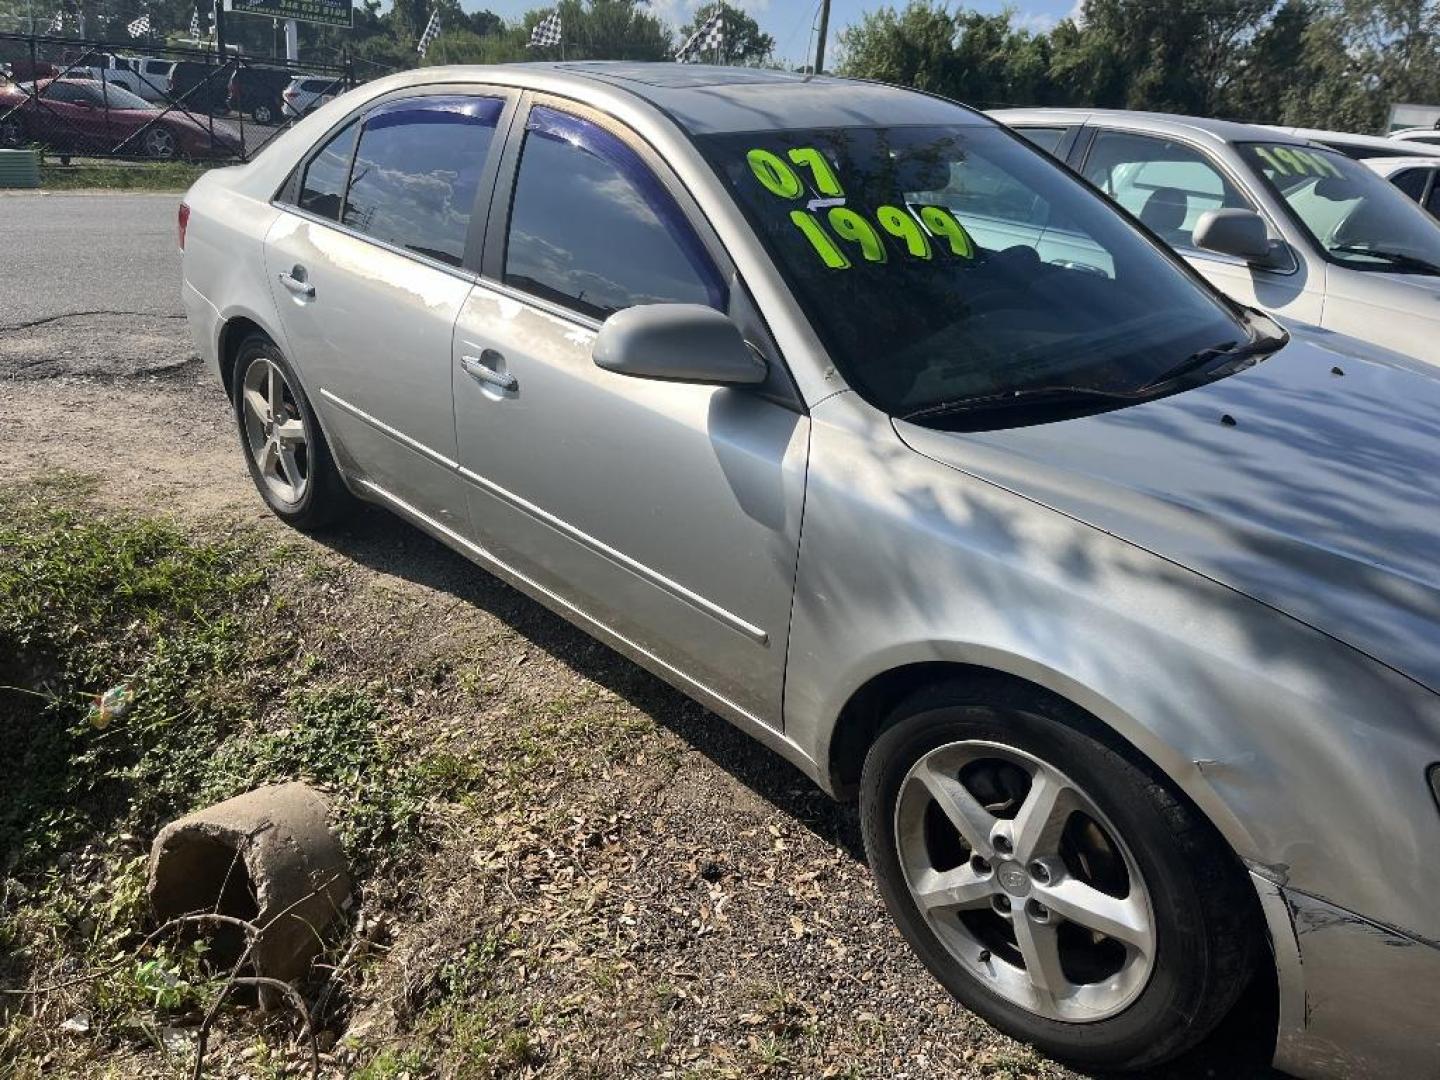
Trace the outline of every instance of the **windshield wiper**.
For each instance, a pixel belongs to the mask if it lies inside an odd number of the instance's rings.
[[[1259,338],[1241,343],[1232,341],[1197,351],[1136,389],[1138,393],[1148,392],[1191,373],[1213,366],[1218,366],[1217,361],[1227,364],[1274,351],[1284,345],[1289,338],[1283,334],[1278,336]]]
[[[1418,257],[1399,252],[1354,245],[1342,245],[1328,249],[1335,253],[1358,255],[1380,259],[1398,268],[1418,273],[1440,276],[1440,266]]]
[[[1059,402],[1076,398],[1096,398],[1106,400],[1131,401],[1139,399],[1144,394],[1128,391],[1115,391],[1083,386],[1057,385],[1027,388],[943,402],[901,415],[899,419],[909,421],[956,413],[1029,403],[1033,404],[1038,399],[1047,402]]]

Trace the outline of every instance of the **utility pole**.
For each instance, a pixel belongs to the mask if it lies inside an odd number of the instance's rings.
[[[821,0],[819,16],[818,38],[813,74],[818,75],[823,73],[830,9],[830,0]]]
[[[293,19],[286,19],[284,26],[286,60],[293,63],[299,60],[298,22]]]
[[[227,56],[227,48],[225,20],[224,0],[214,0],[213,7],[213,25],[216,49],[220,62],[224,62]]]

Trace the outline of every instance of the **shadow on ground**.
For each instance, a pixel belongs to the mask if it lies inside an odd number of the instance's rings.
[[[374,570],[439,591],[483,609],[581,676],[611,691],[665,727],[788,817],[804,825],[822,841],[849,853],[858,862],[865,861],[856,807],[831,800],[788,762],[656,677],[455,552],[382,509],[366,505],[344,528],[316,538],[336,552]],[[1140,1074],[1160,1080],[1254,1080],[1282,1076],[1269,1067],[1276,1019],[1273,978],[1257,978],[1222,1025],[1203,1044],[1170,1065]],[[1117,1074],[1095,1073],[1096,1080]]]

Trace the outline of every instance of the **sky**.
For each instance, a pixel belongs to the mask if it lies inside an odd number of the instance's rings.
[[[800,64],[810,56],[814,40],[812,30],[820,0],[729,0],[734,6],[747,10],[777,42],[776,59],[787,66]],[[1017,10],[1016,23],[1038,30],[1048,29],[1077,7],[1077,0],[996,0],[965,0],[963,6],[987,13],[996,13],[1009,6]],[[837,54],[839,30],[859,20],[864,13],[887,6],[904,7],[903,0],[832,0],[827,60]],[[545,0],[461,0],[465,10],[488,9],[508,20],[515,19],[528,10],[545,6]],[[650,0],[650,7],[657,15],[677,28],[689,21],[690,15],[704,0]]]

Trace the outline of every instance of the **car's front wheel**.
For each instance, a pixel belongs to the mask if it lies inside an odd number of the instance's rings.
[[[262,103],[256,106],[252,113],[252,119],[257,123],[267,125],[271,123],[274,119],[274,112],[270,105]]]
[[[1172,1058],[1203,1038],[1223,1017],[1252,975],[1257,939],[1253,898],[1238,866],[1207,822],[1129,758],[1080,730],[1056,706],[999,684],[987,688],[959,684],[928,689],[905,702],[870,750],[863,769],[861,810],[866,850],[883,896],[904,935],[935,976],[973,1012],[1051,1055],[1096,1068],[1141,1068]]]
[[[234,374],[233,407],[251,478],[270,509],[285,522],[302,531],[318,531],[335,522],[353,507],[353,500],[335,466],[311,406],[284,356],[269,338],[255,333],[240,344]]]
[[[8,118],[0,122],[0,147],[12,148],[20,146],[24,140],[24,130],[20,120],[13,118]]]

